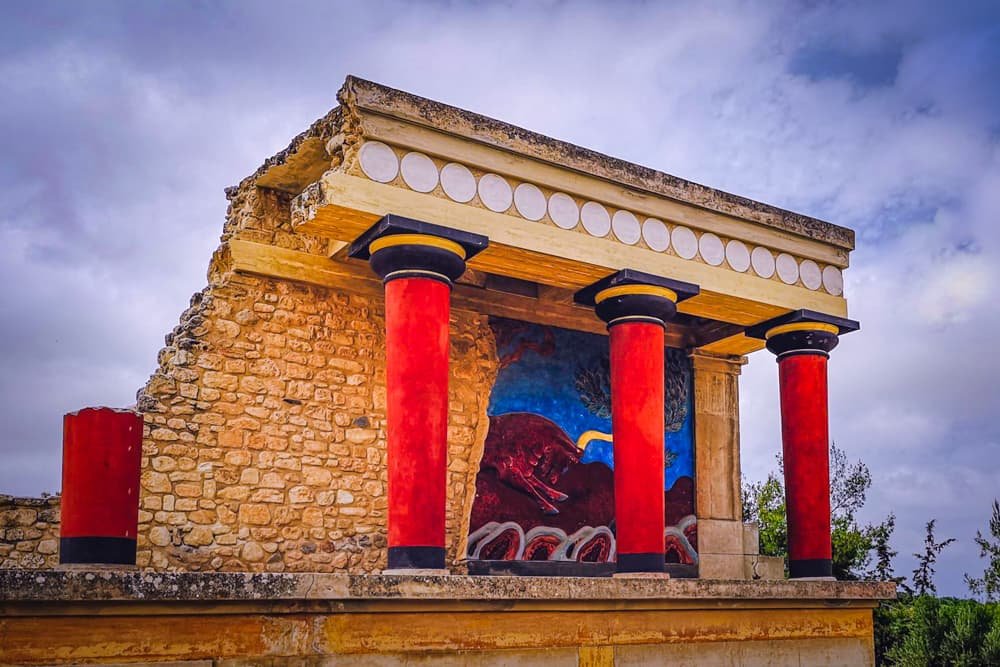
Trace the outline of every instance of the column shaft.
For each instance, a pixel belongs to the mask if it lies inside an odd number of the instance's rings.
[[[619,572],[655,572],[664,570],[664,327],[658,323],[637,321],[620,323],[610,327],[610,352],[617,563]]]
[[[367,261],[385,285],[388,503],[387,520],[388,570],[445,570],[445,559],[448,447],[448,388],[450,292],[453,282],[465,272],[466,260],[488,246],[487,237],[391,214],[383,217],[350,245],[348,256]]]
[[[448,405],[449,310],[450,286],[444,281],[423,277],[407,277],[390,280],[385,284],[386,311],[388,519],[389,568],[439,569],[444,567]]]
[[[827,371],[827,356],[823,352],[786,355],[778,359],[779,375],[790,576],[795,577],[832,577],[832,562]]]
[[[60,530],[60,564],[105,564],[134,565],[136,561],[140,467],[142,443],[143,418],[135,412],[108,408],[87,408],[64,416],[62,492]]]
[[[609,331],[615,500],[616,571],[625,576],[641,573],[665,574],[664,420],[665,326],[676,314],[678,301],[696,295],[700,289],[695,285],[629,269],[623,269],[577,292],[575,302],[594,306],[595,312],[608,326]]]

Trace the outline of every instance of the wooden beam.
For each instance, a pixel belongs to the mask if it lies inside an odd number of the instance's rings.
[[[723,268],[605,239],[591,237],[581,229],[568,231],[546,224],[532,223],[502,214],[341,173],[328,172],[319,183],[321,201],[307,205],[305,214],[294,217],[296,231],[342,240],[353,240],[385,214],[391,212],[489,236],[491,246],[470,261],[471,268],[564,288],[579,289],[624,266],[697,284],[703,289],[699,296],[681,303],[680,312],[742,325],[757,323],[802,307],[839,316],[848,314],[845,298]]]
[[[257,275],[381,297],[383,292],[381,282],[363,262],[353,260],[342,262],[321,256],[238,239],[233,239],[229,244],[234,270],[241,273]],[[599,334],[606,335],[606,327],[594,314],[591,308],[546,298],[535,298],[486,289],[474,285],[457,283],[454,288],[452,304],[455,310],[497,316]],[[672,347],[687,348],[695,339],[695,333],[687,327],[672,324],[667,331],[667,344]]]
[[[766,341],[748,337],[742,332],[701,346],[698,349],[702,351],[724,355],[746,355],[759,350],[764,349]]]

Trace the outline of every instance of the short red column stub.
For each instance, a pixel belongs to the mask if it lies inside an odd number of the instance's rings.
[[[64,416],[62,493],[60,527],[61,547],[60,562],[93,563],[134,563],[138,519],[139,485],[143,424],[143,417],[135,412],[102,407],[84,409]]]

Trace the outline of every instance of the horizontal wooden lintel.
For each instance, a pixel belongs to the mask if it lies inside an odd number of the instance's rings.
[[[566,231],[553,226],[527,222],[505,215],[340,173],[328,172],[292,218],[297,231],[350,242],[385,214],[391,212],[489,236],[491,246],[471,260],[469,266],[474,269],[573,290],[584,287],[618,269],[627,267],[700,285],[702,293],[680,304],[681,313],[745,326],[762,322],[801,307],[843,317],[848,312],[845,298],[676,257],[587,235],[581,231]]]

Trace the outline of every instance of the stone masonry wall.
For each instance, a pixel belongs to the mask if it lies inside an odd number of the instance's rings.
[[[256,187],[252,176],[226,193],[231,202],[220,246],[209,267],[209,286],[195,296],[158,356],[159,366],[137,398],[145,419],[140,500],[138,566],[182,570],[323,571],[373,572],[386,566],[385,368],[384,305],[380,293],[341,291],[234,273],[229,266],[227,242],[235,238],[326,256],[329,242],[292,231],[287,193]],[[450,558],[463,553],[475,479],[487,427],[487,399],[498,367],[493,337],[484,315],[453,313],[451,324],[451,358],[447,543]],[[335,112],[309,130],[327,138],[334,130]]]
[[[51,496],[43,498],[23,498],[0,494],[0,568],[52,568],[58,564],[59,526],[60,496]]]
[[[204,570],[332,571],[369,572],[385,567],[386,468],[385,461],[384,317],[382,299],[234,274],[196,299],[161,357],[161,367],[142,393],[140,404],[146,423],[142,463],[138,565],[159,568]],[[452,317],[452,378],[450,390],[448,545],[453,558],[465,532],[462,515],[479,465],[474,446],[485,438],[487,388],[492,384],[496,361],[488,326],[482,316],[462,315]]]
[[[227,191],[230,204],[219,247],[209,264],[207,288],[195,294],[157,358],[156,370],[137,396],[137,408],[144,416],[137,565],[174,570],[324,571],[371,572],[384,568],[386,558],[386,503],[384,325],[383,298],[370,290],[335,290],[234,273],[229,263],[228,242],[238,238],[327,257],[329,241],[293,232],[290,222],[290,194],[256,186],[257,175],[286,159],[286,151],[269,160],[261,170]],[[451,562],[464,553],[468,519],[488,423],[485,409],[498,366],[494,340],[485,316],[457,311],[451,318],[451,356],[447,546]],[[48,567],[57,564],[58,500],[9,499],[0,503],[4,541],[0,541],[0,567]],[[294,140],[293,146],[307,139],[327,142],[332,167],[341,163],[345,135],[353,136],[336,109]]]

